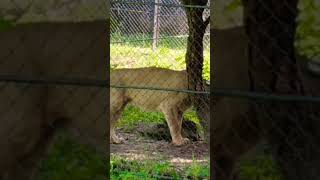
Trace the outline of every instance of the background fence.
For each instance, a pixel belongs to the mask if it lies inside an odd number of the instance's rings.
[[[175,0],[154,1],[111,1],[111,41],[110,46],[111,68],[111,116],[117,115],[121,105],[126,103],[126,97],[132,100],[124,110],[117,125],[116,134],[124,139],[124,144],[116,145],[111,145],[111,174],[113,178],[123,177],[179,179],[184,178],[208,178],[209,172],[209,148],[201,140],[202,128],[194,110],[189,107],[189,96],[199,93],[209,94],[209,92],[198,92],[189,90],[185,72],[180,71],[186,69],[185,58],[187,46],[188,32],[187,16],[184,8],[196,8],[203,9],[203,19],[208,18],[210,11],[209,7],[185,7]],[[171,144],[171,137],[167,123],[173,126],[176,121],[180,125],[179,119],[183,119],[182,124],[182,135],[190,140],[188,144],[181,147],[176,147]],[[210,36],[208,27],[203,38],[204,50],[204,67],[203,76],[206,80],[210,81],[210,51]],[[118,70],[125,68],[146,68],[153,67],[169,69],[176,71],[153,69],[134,71]],[[122,159],[133,163],[129,167]],[[183,117],[182,113],[188,108]],[[177,135],[174,140],[180,139]],[[210,106],[207,102],[204,106]],[[122,99],[125,101],[118,102]],[[122,94],[124,98],[120,98]]]

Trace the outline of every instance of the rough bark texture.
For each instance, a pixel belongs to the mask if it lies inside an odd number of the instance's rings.
[[[251,89],[254,91],[261,91],[279,94],[302,95],[307,94],[299,77],[299,73],[294,55],[294,41],[296,24],[295,19],[297,15],[297,0],[278,1],[274,0],[266,1],[244,0],[245,10],[245,21],[247,33],[249,37],[249,72],[251,80]],[[264,133],[271,146],[276,160],[283,174],[284,179],[289,180],[311,180],[320,178],[319,163],[320,158],[319,156],[320,152],[318,147],[319,141],[318,125],[311,115],[310,110],[310,104],[302,103],[283,103],[273,102],[258,103],[256,107],[261,119],[261,127],[266,130]]]

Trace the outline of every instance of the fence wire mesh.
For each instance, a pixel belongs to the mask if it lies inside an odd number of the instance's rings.
[[[189,31],[187,17],[186,8],[192,8],[202,11],[201,22],[208,18],[210,11],[209,6],[185,6],[176,0],[156,0],[154,1],[111,1],[111,43],[110,52],[111,62],[110,102],[111,138],[111,177],[121,176],[134,174],[143,179],[154,178],[158,179],[209,178],[209,148],[203,141],[203,129],[191,102],[191,96],[198,94],[209,95],[209,83],[204,90],[198,91],[189,87],[185,61]],[[209,58],[210,38],[209,28],[205,28],[203,35],[195,34],[204,40],[196,43],[203,43],[203,50],[199,49],[196,53],[203,54],[204,61],[203,78],[208,81],[210,80]],[[126,159],[126,161],[137,162],[141,168],[119,163],[120,159]],[[204,169],[196,175],[187,172],[193,165]],[[209,107],[209,100],[201,105]]]
[[[107,174],[105,170],[106,163],[105,158],[107,132],[107,79],[107,58],[106,50],[107,24],[104,16],[100,19],[95,15],[106,11],[106,7],[95,3],[89,4],[99,8],[91,9],[79,2],[49,1],[44,3],[40,1],[12,1],[1,1],[0,18],[0,107],[0,132],[1,136],[0,141],[0,180],[37,179],[79,179],[79,173],[83,179],[105,179]],[[83,13],[77,13],[79,6]]]
[[[298,24],[296,30],[293,19],[297,12],[297,6],[293,5],[298,1],[280,1],[275,4],[268,1],[245,1],[244,18],[247,27],[236,27],[224,29],[212,29],[213,39],[213,68],[214,78],[212,83],[217,90],[212,95],[224,95],[218,98],[213,107],[214,120],[213,133],[214,140],[213,147],[214,172],[216,180],[238,179],[242,180],[291,179],[319,179],[318,169],[320,162],[318,156],[319,150],[319,98],[320,94],[318,52],[319,43],[315,43],[319,38],[314,31],[319,21],[314,14],[319,7],[315,1],[299,1],[298,7],[300,11],[296,21]],[[242,6],[240,1],[234,1],[232,6]]]
[[[109,108],[105,106],[108,84],[102,77],[106,77],[105,37],[106,23],[102,21],[72,23],[68,22],[46,22],[19,24],[21,22],[50,20],[65,21],[96,19],[96,15],[106,13],[105,2],[90,9],[88,4],[81,8],[75,8],[77,3],[85,3],[89,1],[46,1],[47,7],[41,8],[43,1],[25,1],[21,4],[11,0],[1,2],[0,19],[0,114],[1,118],[0,137],[0,153],[0,180],[34,179],[37,161],[61,126],[78,142],[92,145],[104,153],[106,133],[106,112]],[[186,72],[180,71],[186,69],[185,60],[189,32],[186,9],[196,9],[204,12],[201,21],[205,21],[209,14],[209,3],[205,6],[185,6],[174,0],[136,1],[115,1],[111,1],[111,93],[111,119],[121,118],[116,126],[116,134],[122,138],[123,144],[111,145],[111,179],[136,177],[142,179],[183,179],[208,178],[208,148],[202,140],[204,126],[190,103],[190,96],[199,95],[208,95],[210,91],[196,91],[189,87]],[[212,111],[216,117],[213,121],[214,148],[212,156],[218,164],[217,171],[224,175],[224,180],[230,175],[242,179],[279,179],[282,174],[302,178],[318,179],[317,171],[319,146],[318,140],[319,102],[320,89],[319,85],[319,46],[317,25],[319,21],[315,16],[319,8],[319,4],[311,0],[301,0],[296,40],[297,50],[296,58],[301,80],[308,96],[287,96],[249,92],[249,83],[247,58],[245,54],[248,42],[254,50],[260,50],[256,41],[247,41],[243,27],[212,31],[214,35],[214,75],[213,83],[218,89],[213,92],[215,103]],[[40,165],[40,179],[64,179],[71,177],[94,179],[105,179],[105,162],[95,156],[86,160],[90,153],[72,145],[60,145],[60,155],[55,149],[46,163]],[[268,28],[259,29],[265,37],[266,48],[273,52],[278,52],[289,61],[290,53],[280,50],[285,43],[276,42],[280,36],[285,36],[287,29],[286,18],[281,19],[266,2],[261,4],[262,10],[268,12],[264,19],[249,17],[254,25],[279,24],[283,26],[271,35]],[[209,41],[210,35],[207,27],[201,42],[204,44],[203,54],[204,58],[203,75],[204,80],[210,80]],[[295,9],[289,6],[294,1],[279,1],[280,12],[294,13]],[[233,172],[234,157],[238,157],[256,145],[236,167]],[[291,164],[280,157],[286,157],[301,166],[295,171],[283,168]],[[176,147],[169,143],[173,140],[176,145],[182,142],[188,143],[180,147]],[[139,109],[136,105],[151,111],[159,111],[163,113],[149,112]],[[67,158],[68,154],[72,157],[77,154],[76,162]],[[315,58],[307,61],[301,54]],[[260,57],[266,63],[271,57]],[[273,72],[279,72],[279,68],[265,66],[273,68]],[[194,56],[202,54],[202,50],[198,50]],[[300,169],[304,171],[304,177],[300,176]],[[54,167],[64,167],[55,172]],[[203,105],[210,109],[206,101]],[[99,164],[90,169],[91,164]],[[264,103],[271,99],[272,104]],[[181,129],[183,138],[178,134]],[[275,143],[278,138],[281,145]],[[232,6],[239,4],[236,0]],[[81,16],[74,15],[73,10]],[[274,41],[270,47],[269,41]]]

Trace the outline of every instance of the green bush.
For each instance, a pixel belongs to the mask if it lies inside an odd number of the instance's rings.
[[[318,16],[320,9],[320,5],[318,2],[317,4],[315,0],[302,0],[299,5],[300,13],[297,20],[298,24],[297,31],[297,37],[296,46],[300,53],[307,56],[308,57],[315,57],[320,58],[320,20]]]

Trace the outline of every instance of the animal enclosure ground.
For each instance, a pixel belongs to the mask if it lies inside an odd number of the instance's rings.
[[[152,112],[144,112],[133,106],[128,106],[124,112],[118,126],[121,130],[117,132],[121,136],[127,139],[125,144],[115,145],[111,145],[111,154],[127,161],[132,161],[136,160],[144,162],[149,161],[156,162],[152,164],[156,164],[160,160],[175,166],[173,171],[177,171],[185,175],[189,172],[197,178],[202,178],[209,174],[209,167],[203,168],[209,164],[209,148],[205,146],[202,142],[196,142],[180,147],[175,147],[167,141],[147,138],[143,136],[138,132],[143,123],[151,125],[164,123],[165,119],[162,113]],[[139,41],[142,39],[149,39],[143,35],[119,35],[115,33],[111,35],[110,54],[111,60],[110,62],[112,69],[125,68],[131,68],[150,67],[150,66],[166,68],[177,70],[182,70],[186,68],[185,58],[187,37],[179,38],[164,38],[160,40],[156,50],[152,50],[152,41],[148,40],[144,41]],[[206,46],[204,53],[204,67],[203,76],[205,80],[210,80],[210,55],[209,48]],[[199,126],[199,121],[193,110],[186,112],[184,117],[194,122]],[[186,166],[193,167],[198,167],[205,170],[207,172],[197,173],[197,170],[185,170]],[[137,170],[130,165],[129,169],[138,173],[145,172],[145,168]],[[169,176],[173,176],[176,173],[169,173]]]
[[[146,172],[145,167],[137,170],[132,163],[127,163],[133,161],[142,162],[151,161],[151,164],[158,164],[158,162],[166,162],[173,166],[173,171],[177,171],[181,174],[187,174],[189,173],[199,175],[195,170],[188,171],[184,170],[195,166],[201,169],[205,169],[206,166],[209,173],[209,156],[210,158],[209,147],[207,147],[201,142],[195,141],[190,144],[180,147],[173,147],[168,141],[151,139],[141,134],[142,131],[146,132],[146,128],[151,127],[164,122],[165,120],[161,113],[153,112],[145,112],[133,106],[128,106],[125,110],[119,124],[118,134],[127,140],[124,144],[116,145],[110,145],[112,156],[120,157],[123,161],[119,164],[125,164],[123,169],[127,169],[126,173],[137,173]],[[281,178],[274,162],[268,153],[264,153],[264,148],[260,148],[252,151],[244,158],[238,166],[238,171],[240,180],[254,180],[258,179],[263,180],[280,180]],[[199,120],[193,111],[189,110],[184,114],[184,118],[192,121],[198,124]],[[120,177],[118,173],[116,177]],[[171,175],[175,173],[168,173]],[[159,132],[154,132],[155,134]]]
[[[128,159],[133,160],[156,160],[160,159],[165,160],[173,164],[178,168],[182,168],[183,166],[192,164],[193,162],[197,162],[201,164],[209,163],[209,147],[201,141],[195,142],[179,147],[173,146],[170,142],[162,140],[161,141],[148,138],[144,137],[137,133],[128,133],[122,130],[118,131],[118,134],[126,139],[126,142],[123,144],[110,144],[111,154],[115,155],[119,155]]]
[[[162,141],[153,140],[149,138],[143,137],[138,133],[130,133],[120,130],[118,132],[120,136],[127,140],[124,144],[110,144],[111,156],[113,161],[117,161],[117,157],[121,159],[120,163],[111,162],[112,166],[111,175],[112,177],[121,179],[121,176],[127,176],[128,174],[138,179],[137,174],[143,175],[143,179],[151,179],[155,176],[166,176],[175,179],[182,179],[182,177],[188,177],[192,179],[209,179],[209,148],[202,142],[196,142],[186,145],[180,147],[176,147],[172,145],[167,141],[162,140]]]
[[[126,140],[124,144],[110,144],[111,156],[119,157],[121,159],[127,164],[125,170],[122,167],[120,171],[127,171],[132,173],[132,171],[139,173],[146,172],[146,167],[138,170],[131,164],[128,165],[127,162],[147,162],[159,165],[159,162],[164,162],[171,165],[167,167],[173,171],[167,175],[169,176],[174,176],[174,174],[182,174],[184,175],[189,173],[198,178],[200,177],[205,178],[206,174],[209,174],[209,147],[202,142],[198,141],[195,141],[187,145],[180,147],[176,147],[170,144],[170,139],[168,139],[164,136],[170,136],[169,132],[165,132],[155,129],[160,125],[165,124],[165,119],[162,113],[156,112],[146,112],[136,107],[130,105],[125,108],[116,133]],[[199,121],[194,111],[190,110],[185,113],[184,117],[189,120],[195,123],[194,124],[199,125]],[[189,169],[193,167],[198,167],[202,170],[201,173]],[[145,174],[148,176],[152,175],[156,172],[150,172]],[[163,128],[167,130],[169,128]],[[123,166],[123,163],[119,166]],[[115,176],[119,177],[120,175]]]

